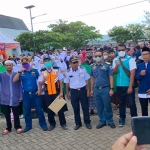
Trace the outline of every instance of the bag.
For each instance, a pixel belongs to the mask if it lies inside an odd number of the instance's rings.
[[[119,59],[119,60],[124,71],[129,78],[130,78],[130,72],[124,65],[120,58]]]

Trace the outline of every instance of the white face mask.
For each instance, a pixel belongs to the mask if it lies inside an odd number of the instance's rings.
[[[109,57],[106,55],[105,54],[104,59],[107,59]]]
[[[118,54],[119,57],[124,57],[126,53],[124,52],[126,51],[122,51],[118,52]]]
[[[97,62],[101,62],[102,58],[103,57],[96,57],[95,60]]]
[[[40,64],[41,69],[45,67],[44,64]]]
[[[36,69],[36,66],[34,65],[31,66],[33,67],[31,68]]]

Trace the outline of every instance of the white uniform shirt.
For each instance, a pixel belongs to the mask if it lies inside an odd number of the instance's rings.
[[[71,68],[68,70],[64,79],[64,83],[68,83],[69,84],[71,89],[76,89],[84,87],[86,84],[86,79],[87,81],[90,77],[86,70],[84,70],[86,69],[79,66],[78,68],[79,69],[75,71],[71,70],[73,69]]]

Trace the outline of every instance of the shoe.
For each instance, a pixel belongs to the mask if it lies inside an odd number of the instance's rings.
[[[109,124],[108,124],[112,129],[116,128],[115,124],[113,123]]]
[[[49,129],[46,127],[41,128],[44,130],[42,131],[47,131]]]
[[[121,118],[119,118],[119,127],[123,127],[125,123],[125,120]]]
[[[91,110],[90,111],[90,115],[94,115],[95,114],[93,109]]]
[[[74,128],[74,130],[78,130],[82,125],[76,125]]]
[[[95,127],[98,129],[102,128],[102,127],[106,126],[106,123],[100,123]]]
[[[65,124],[63,125],[62,126],[63,130],[68,130],[68,128]]]
[[[55,127],[55,126],[50,125],[50,129],[49,127],[48,131],[52,131]]]
[[[23,133],[27,132],[33,128],[25,128],[23,131]]]
[[[92,129],[92,128],[91,124],[86,124],[86,128],[88,129]]]

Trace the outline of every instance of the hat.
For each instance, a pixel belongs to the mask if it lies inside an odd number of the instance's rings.
[[[44,61],[46,59],[52,60],[51,59],[48,55],[44,55],[43,60]]]
[[[86,49],[87,54],[88,52],[92,52],[92,49]]]
[[[22,64],[28,63],[28,58],[23,58],[22,60]]]
[[[109,55],[110,53],[114,53],[116,52],[112,49],[108,51]]]
[[[143,53],[145,51],[150,52],[150,49],[147,47],[143,47],[142,50]]]
[[[79,58],[74,56],[70,58],[70,62],[75,62],[80,61],[77,59]]]

